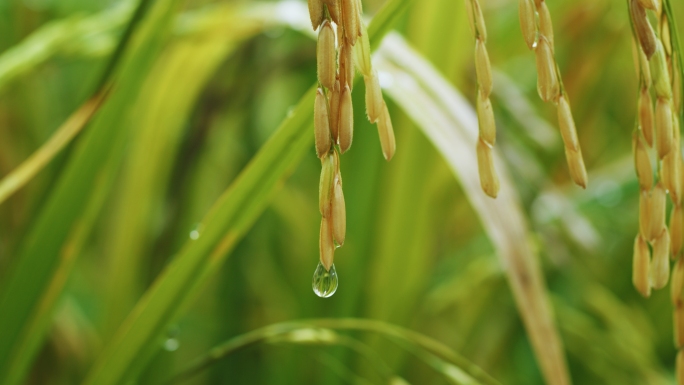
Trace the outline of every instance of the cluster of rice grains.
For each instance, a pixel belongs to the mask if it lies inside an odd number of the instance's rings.
[[[576,184],[584,188],[587,186],[587,175],[568,98],[565,92],[554,56],[554,42],[552,24],[549,11],[544,0],[520,0],[520,22],[524,38],[529,48],[535,51],[538,76],[538,93],[543,101],[557,103],[559,124],[571,177]],[[478,168],[483,192],[495,199],[499,191],[499,181],[494,166],[492,150],[496,140],[496,126],[491,103],[489,98],[493,85],[491,67],[486,45],[487,32],[479,0],[465,0],[469,23],[475,39],[475,64],[478,84],[477,111],[479,123],[479,136],[477,147]]]
[[[684,214],[682,210],[682,170],[684,166],[680,147],[681,81],[681,59],[673,48],[673,33],[666,8],[669,4],[656,0],[628,0],[635,41],[635,61],[639,79],[638,113],[637,126],[633,135],[633,147],[636,171],[640,188],[639,232],[635,239],[633,262],[633,284],[644,297],[649,297],[652,289],[661,289],[667,285],[670,273],[670,257],[676,262],[672,273],[671,294],[673,303],[675,344],[679,351],[677,358],[677,377],[680,384],[684,385],[684,296],[682,291],[684,283],[684,260],[681,255],[684,236]],[[666,196],[669,192],[672,208],[668,229],[666,223]],[[657,20],[657,34],[649,20],[649,14]],[[651,160],[655,160],[656,172],[654,173]],[[655,96],[655,108],[652,96]]]
[[[361,18],[361,0],[308,0],[309,11],[313,28],[318,31],[317,56],[318,89],[316,95],[314,109],[314,124],[316,152],[322,163],[322,169],[319,188],[319,204],[322,217],[319,242],[320,262],[314,274],[312,285],[315,293],[321,297],[331,297],[337,289],[338,279],[333,262],[335,249],[344,245],[346,228],[346,217],[342,178],[340,171],[340,155],[348,151],[352,144],[354,119],[351,93],[353,88],[356,67],[364,77],[367,116],[371,123],[377,123],[378,130],[384,156],[388,161],[393,157],[396,147],[394,134],[388,110],[383,98],[377,73],[372,67],[368,34]]]
[[[539,95],[544,102],[552,102],[556,104],[560,131],[563,141],[570,175],[576,185],[586,188],[588,183],[588,178],[568,97],[564,88],[560,73],[554,55],[554,36],[552,22],[549,10],[544,0],[519,0],[519,15],[522,33],[528,48],[535,51],[538,79],[537,89]]]

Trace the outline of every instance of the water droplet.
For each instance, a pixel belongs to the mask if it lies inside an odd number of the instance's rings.
[[[191,231],[189,236],[191,240],[195,240],[199,239],[200,235],[200,231],[202,230],[202,224],[197,224]]]
[[[164,349],[171,352],[176,351],[179,347],[179,342],[177,339],[173,338],[168,338],[164,343]]]
[[[320,262],[319,263],[313,277],[312,285],[314,293],[321,298],[329,298],[336,292],[338,285],[338,278],[334,264],[333,264],[328,272]]]

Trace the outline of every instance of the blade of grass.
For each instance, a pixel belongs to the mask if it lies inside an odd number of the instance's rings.
[[[271,340],[282,341],[288,341],[288,334],[290,342],[309,343],[322,343],[331,344],[335,342],[336,334],[316,333],[321,328],[337,330],[359,331],[377,334],[390,339],[425,360],[441,373],[450,378],[459,378],[470,384],[498,385],[499,383],[480,368],[438,341],[407,329],[384,322],[364,319],[349,319],[328,319],[310,320],[282,323],[269,326],[235,337],[212,349],[206,354],[196,359],[170,377],[167,383],[189,378],[227,356],[248,347]]]
[[[29,73],[36,67],[46,61],[57,53],[78,42],[79,38],[118,27],[126,23],[130,19],[130,15],[133,11],[133,1],[124,1],[115,7],[88,17],[79,16],[49,23],[31,34],[20,43],[3,53],[0,57],[0,91],[15,78]],[[116,60],[110,60],[107,68],[112,69],[116,66]],[[111,71],[104,71],[101,79],[107,78]],[[128,23],[132,26],[136,23]]]
[[[105,335],[111,337],[144,291],[147,272],[140,266],[144,255],[149,249],[155,204],[163,199],[173,163],[167,159],[174,159],[184,132],[187,127],[185,123],[199,94],[217,67],[240,42],[233,39],[233,35],[215,33],[202,39],[182,39],[171,46],[158,61],[141,94],[141,103],[137,103],[136,109],[133,113],[136,128],[130,151],[120,182],[116,205],[121,208],[114,213],[109,229],[111,236],[108,240],[107,253],[108,267],[111,272],[108,276],[107,311]],[[238,15],[221,13],[223,20],[238,19]],[[240,38],[251,36],[242,32],[237,34]],[[249,29],[253,34],[261,30]]]
[[[82,216],[76,223],[59,255],[59,264],[46,289],[42,294],[35,311],[27,322],[12,355],[11,360],[7,365],[8,369],[5,383],[10,384],[21,384],[31,367],[34,358],[42,345],[45,333],[53,322],[53,315],[75,263],[80,255],[93,228],[101,208],[107,198],[116,177],[114,162],[110,161],[106,167],[105,172],[101,173],[95,183],[96,187]],[[122,147],[116,151],[123,151]]]
[[[427,250],[431,250],[435,232],[440,225],[433,218],[437,210],[443,212],[443,207],[433,199],[437,189],[442,187],[439,181],[451,177],[433,145],[409,118],[395,113],[393,119],[398,142],[402,143],[401,149],[386,168],[388,169],[378,187],[381,198],[378,203],[378,220],[373,230],[372,259],[369,266],[364,288],[366,293],[363,298],[366,317],[402,325],[410,324],[414,319],[414,310],[420,301],[420,296],[429,280],[429,271],[435,260]],[[449,73],[463,66],[458,61],[465,48],[469,54],[471,49],[459,43],[461,32],[471,34],[467,29],[467,16],[459,9],[465,4],[446,0],[417,3],[407,21],[406,39],[414,41],[421,53],[443,73]],[[388,359],[391,364],[396,365],[401,362],[402,352],[395,349]],[[388,344],[378,345],[377,341],[369,341],[370,346],[380,349]],[[451,41],[444,42],[444,35],[452,36]],[[401,286],[395,283],[400,276]],[[392,106],[391,112],[397,109]]]
[[[125,142],[126,126],[123,122],[131,105],[130,100],[136,96],[142,82],[168,31],[176,0],[158,0],[146,19],[138,12],[130,23],[141,24],[140,31],[131,38],[132,48],[122,56],[114,54],[112,61],[122,61],[121,69],[112,74],[119,79],[112,93],[77,148],[53,192],[33,225],[29,234],[24,240],[18,257],[0,295],[0,329],[4,333],[0,342],[0,383],[6,384],[9,359],[23,343],[21,338],[27,338],[26,327],[35,324],[29,321],[36,312],[36,308],[59,266],[59,254],[76,221],[82,214],[95,185],[98,174],[118,144]],[[149,0],[142,0],[138,8],[142,9]],[[127,45],[128,40],[124,39],[120,45]]]
[[[502,161],[497,157],[496,162],[501,181],[501,193],[497,200],[489,199],[481,193],[476,164],[475,144],[477,139],[477,120],[472,107],[425,61],[402,41],[400,37],[394,35],[388,38],[380,50],[379,68],[391,74],[393,80],[386,91],[424,131],[448,162],[466,192],[494,246],[503,265],[542,372],[547,383],[557,385],[570,383],[563,350],[548,302],[544,280],[538,261],[528,242],[528,228],[519,200]]]
[[[160,66],[150,80],[153,84],[150,88],[155,90],[154,81],[168,72],[163,69],[170,66],[185,74],[189,69],[194,76],[180,76],[172,73],[169,77],[181,79],[197,89],[191,92],[185,89],[180,81],[164,83],[174,85],[176,99],[168,97],[168,89],[158,95],[145,95],[137,104],[136,123],[142,126],[135,134],[149,137],[137,159],[131,160],[134,177],[132,194],[136,204],[143,204],[147,195],[145,188],[165,177],[160,166],[154,166],[155,154],[165,159],[169,158],[168,150],[150,151],[160,146],[164,149],[165,137],[172,141],[173,133],[181,129],[191,103],[204,83],[204,79],[236,44],[238,40],[246,38],[263,30],[267,25],[260,21],[265,17],[262,12],[253,12],[249,20],[242,20],[236,16],[244,14],[245,10],[229,6],[213,10],[212,14],[193,13],[184,15],[183,22],[175,25],[194,24],[195,28],[191,30],[186,29],[180,37],[187,37],[189,41],[175,45],[170,56],[159,59]],[[74,230],[79,241],[68,240],[61,252],[59,263],[48,287],[41,297],[38,309],[22,332],[23,336],[15,348],[8,376],[8,383],[17,383],[24,375],[42,341],[42,336],[49,325],[53,308],[60,295],[80,250],[76,245],[87,238],[93,222],[100,210],[113,181],[112,177],[117,167],[117,161],[111,159],[98,178],[108,181],[95,184],[100,186],[91,198],[88,208]],[[116,256],[111,276],[112,282],[112,292],[116,291],[116,297],[120,299],[127,290],[133,292],[136,286],[127,281],[135,277],[130,260],[139,259],[139,253],[131,252],[130,248],[136,248],[127,239],[118,239],[111,248]],[[54,140],[47,143],[49,154],[37,153],[40,159],[27,161],[28,171],[21,167],[16,171],[22,182],[26,182],[72,138],[85,123],[78,115],[87,109],[87,104],[68,121],[60,132],[56,134],[58,143]],[[212,28],[207,24],[219,18],[223,20],[227,18],[240,20],[231,24],[232,35],[226,36],[221,29]],[[132,218],[146,214],[146,210],[122,204],[130,209],[122,213],[127,220],[127,230],[143,231],[131,225]],[[129,309],[125,308],[118,317],[110,312],[106,319],[112,329],[116,328]],[[82,22],[81,30],[91,31],[90,25],[100,20],[111,20],[105,13]],[[191,38],[198,32],[204,34],[205,39],[199,45]],[[173,57],[194,62],[194,66],[188,63],[178,63]],[[115,30],[116,25],[105,25],[110,34]],[[165,104],[178,102],[186,107],[176,106],[170,107]],[[8,188],[13,187],[14,179],[8,179]],[[214,32],[213,36],[206,36],[208,28]],[[102,96],[88,103],[102,102]],[[0,182],[0,197],[2,192],[4,182]],[[109,66],[105,73],[111,73],[113,67]],[[152,175],[143,173],[152,169]],[[84,123],[77,127],[73,127],[75,123]],[[118,57],[121,53],[115,53],[112,57]],[[249,9],[257,11],[256,6]],[[121,158],[120,154],[112,158]],[[137,300],[137,295],[131,301]]]
[[[64,122],[56,131],[48,141],[19,166],[3,178],[0,182],[0,205],[15,192],[21,188],[27,183],[49,163],[83,128],[91,119],[103,103],[106,97],[106,91],[99,94],[87,101]]]
[[[189,241],[141,299],[90,372],[84,383],[102,385],[117,384],[126,379],[134,378],[158,348],[155,341],[177,315],[179,306],[186,301],[218,266],[267,205],[270,197],[275,189],[282,181],[284,175],[293,168],[311,146],[310,128],[312,123],[312,107],[316,88],[312,87],[277,131],[262,148],[235,182],[217,202],[207,215],[202,224],[204,230],[196,240]],[[376,46],[382,37],[381,32],[388,30],[391,22],[410,4],[411,0],[390,0],[378,14],[377,21],[373,21],[369,28],[369,37]]]

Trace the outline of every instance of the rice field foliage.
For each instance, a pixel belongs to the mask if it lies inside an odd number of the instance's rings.
[[[635,154],[652,143],[633,147],[635,126],[644,121],[644,62],[632,60],[634,41],[650,53],[649,36],[640,41],[633,6],[645,7],[651,24],[658,26],[649,1],[589,0],[562,2],[498,0],[365,0],[361,2],[373,69],[365,62],[350,81],[354,145],[340,157],[346,220],[345,246],[334,253],[339,286],[332,298],[320,299],[311,291],[312,276],[319,261],[321,161],[317,158],[314,130],[316,93],[321,84],[335,93],[335,82],[319,83],[321,62],[308,8],[305,1],[132,0],[0,1],[0,384],[379,384],[677,384],[673,310],[669,290],[652,290],[650,281],[633,287],[632,264],[647,166],[635,169]],[[677,40],[657,26],[655,43],[664,41],[664,72],[680,51]],[[369,119],[383,121],[380,104],[385,104],[396,136],[396,152]],[[684,25],[684,6],[669,0],[667,24],[673,28]],[[369,104],[365,87],[382,86],[384,103]],[[676,206],[666,203],[670,233],[677,227]],[[535,26],[524,9],[538,16]],[[655,81],[654,94],[666,89]]]

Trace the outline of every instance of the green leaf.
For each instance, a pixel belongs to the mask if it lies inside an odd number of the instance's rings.
[[[37,313],[40,302],[59,266],[60,254],[64,252],[65,242],[78,218],[82,215],[96,185],[98,175],[109,158],[125,141],[127,133],[126,117],[131,105],[130,98],[136,96],[144,79],[159,51],[168,33],[177,0],[158,0],[143,21],[138,32],[132,37],[131,48],[125,52],[120,69],[113,74],[117,80],[110,96],[95,118],[92,125],[87,131],[28,235],[24,240],[18,257],[0,295],[0,328],[4,336],[0,341],[0,383],[7,383],[8,371],[14,370],[10,358],[30,359],[31,355],[20,350],[28,340],[35,338],[34,331],[29,326],[38,324],[29,320]],[[137,12],[131,22],[137,22],[141,14]],[[142,0],[140,10],[149,0]],[[13,381],[19,380],[15,375]]]

